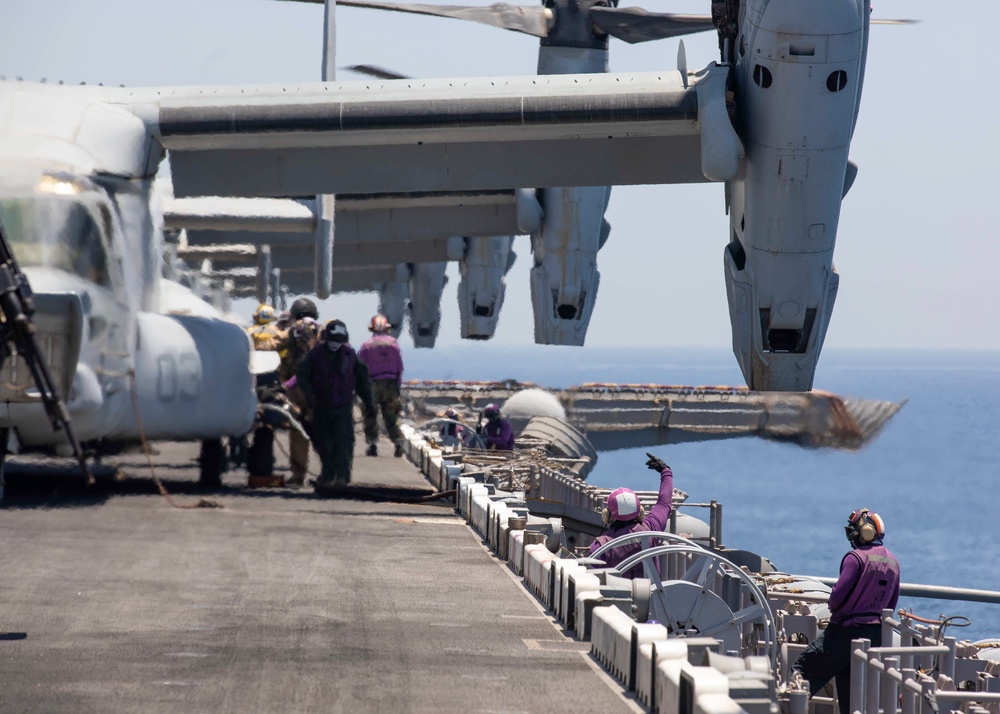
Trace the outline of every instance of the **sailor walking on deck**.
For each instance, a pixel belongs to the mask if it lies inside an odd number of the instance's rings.
[[[885,533],[884,522],[878,514],[863,508],[852,512],[845,527],[847,538],[853,549],[842,558],[839,577],[829,597],[830,623],[813,641],[797,660],[794,667],[809,684],[811,698],[835,677],[840,714],[848,714],[850,707],[851,642],[855,639],[869,639],[874,648],[882,645],[881,613],[883,609],[896,609],[900,586],[900,567],[897,559],[883,544]]]
[[[389,439],[395,444],[394,457],[403,457],[403,436],[399,426],[399,422],[402,409],[400,393],[403,365],[400,348],[396,338],[390,334],[391,325],[388,319],[381,313],[372,317],[368,329],[374,334],[362,346],[358,352],[358,358],[367,366],[371,382],[372,395],[377,408],[381,411]],[[378,425],[377,418],[365,420],[365,435],[368,443],[367,456],[377,456]]]
[[[602,519],[607,529],[605,533],[595,538],[590,547],[591,554],[604,544],[621,536],[633,533],[664,531],[672,511],[673,477],[671,468],[659,458],[647,453],[646,467],[660,473],[660,483],[657,501],[651,508],[648,514],[644,514],[644,509],[636,494],[628,488],[618,488],[608,495],[605,507],[602,511]],[[601,557],[609,567],[614,567],[642,549],[641,543],[632,543],[611,548]],[[643,569],[640,563],[621,575],[627,578],[643,577]]]
[[[317,490],[344,485],[350,482],[355,440],[353,408],[356,396],[360,398],[364,406],[366,420],[374,418],[375,407],[372,398],[368,369],[348,342],[349,337],[346,326],[342,321],[334,319],[326,324],[319,343],[312,348],[303,360],[296,373],[297,382],[313,411],[313,440],[322,462],[322,474],[316,484]]]

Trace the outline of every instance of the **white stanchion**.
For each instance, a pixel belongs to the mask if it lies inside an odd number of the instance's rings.
[[[555,557],[542,542],[525,546],[524,553],[524,576],[530,590],[539,598],[543,600],[548,590],[547,581],[549,570],[546,566]]]
[[[587,569],[575,559],[567,558],[560,558],[555,561],[553,576],[555,583],[554,601],[552,607],[557,619],[565,625],[569,625],[569,619],[568,614],[573,605],[574,598],[570,596],[571,589],[569,577],[571,572],[581,572]]]
[[[524,537],[525,531],[522,529],[509,531],[508,536],[508,566],[518,575],[523,575]]]
[[[614,606],[602,606],[594,608],[591,629],[591,652],[618,680],[626,682],[629,672],[629,657],[633,619]]]
[[[652,697],[655,678],[654,655],[655,651],[655,664],[671,660],[687,661],[688,651],[685,639],[676,638],[640,644],[636,666],[636,676],[634,686],[637,698],[646,708],[651,708],[654,701]]]
[[[511,511],[509,507],[506,503],[499,501],[492,501],[488,511],[486,540],[489,546],[495,553],[499,553],[499,525],[501,521],[505,522]]]
[[[644,645],[655,643],[666,643],[668,639],[668,631],[663,625],[656,623],[641,623],[633,622],[630,635],[630,644],[628,656],[626,684],[628,690],[637,689],[637,684],[639,661],[639,648]],[[652,676],[651,670],[647,670],[650,677]]]
[[[440,449],[430,448],[425,451],[425,457],[422,463],[422,471],[426,477],[432,478],[437,474],[443,461],[442,452]]]
[[[691,688],[691,700],[696,701],[699,696],[711,694],[723,694],[728,700],[728,677],[714,668],[690,665],[686,660],[669,660],[657,664],[655,687],[656,694],[656,711],[666,714],[676,714],[679,710],[682,688]]]
[[[479,492],[470,496],[469,522],[478,533],[485,538],[487,534],[488,513],[491,502],[488,488],[484,486],[480,486],[477,490]]]
[[[489,490],[485,485],[478,483],[474,483],[467,487],[465,494],[466,497],[463,506],[462,514],[467,520],[471,522],[472,514],[472,507],[476,498],[482,496],[488,496]]]
[[[449,462],[445,462],[444,469],[443,481],[440,487],[441,490],[450,490],[454,487],[453,482],[462,475],[462,466],[458,464],[454,464]]]

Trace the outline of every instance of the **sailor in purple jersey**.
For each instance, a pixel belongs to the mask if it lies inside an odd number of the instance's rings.
[[[358,357],[368,368],[371,381],[373,398],[377,406],[381,410],[389,438],[395,444],[394,457],[403,456],[403,437],[399,425],[402,408],[400,391],[403,371],[403,363],[398,342],[390,333],[392,326],[384,315],[377,314],[370,320],[369,329],[374,335],[363,344],[358,353]],[[367,456],[377,456],[378,425],[376,420],[365,420],[365,433],[368,444]]]
[[[660,473],[660,486],[657,500],[648,515],[644,515],[642,506],[634,492],[626,488],[620,488],[613,491],[608,495],[606,506],[602,511],[602,518],[608,530],[592,542],[590,549],[591,554],[606,543],[620,536],[633,533],[664,531],[672,510],[673,482],[672,469],[660,459],[647,453],[649,457],[646,467]],[[608,566],[614,567],[642,549],[641,543],[632,543],[612,548],[601,556]],[[622,575],[628,578],[643,577],[642,565],[637,565]]]
[[[853,549],[842,558],[839,577],[830,595],[829,606],[831,613],[830,623],[798,658],[794,667],[809,684],[811,697],[820,691],[831,678],[835,678],[840,714],[848,714],[850,705],[851,640],[868,638],[874,648],[882,645],[881,614],[883,609],[896,609],[900,586],[900,568],[897,559],[883,544],[885,533],[884,522],[878,514],[864,508],[852,512],[844,529]]]
[[[515,440],[512,426],[507,420],[502,419],[499,407],[491,403],[484,408],[483,413],[487,420],[487,424],[482,429],[482,433],[487,443],[487,449],[508,450],[514,450]]]
[[[321,476],[316,483],[317,490],[348,485],[351,479],[355,439],[353,409],[356,396],[362,400],[366,420],[374,419],[375,406],[372,398],[368,370],[350,345],[347,327],[341,320],[330,320],[322,332],[320,340],[305,356],[295,374],[297,384],[304,394],[313,413],[313,445],[319,453],[322,464]]]

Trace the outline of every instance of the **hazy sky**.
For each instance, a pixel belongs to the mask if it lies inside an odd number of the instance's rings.
[[[919,347],[1000,348],[1000,331],[996,330],[997,277],[1000,253],[992,211],[1000,152],[996,91],[991,80],[996,27],[1000,25],[1000,3],[979,0],[958,4],[912,0],[875,0],[874,17],[916,17],[920,25],[873,27],[860,118],[850,154],[861,170],[843,206],[835,257],[841,285],[826,346],[852,348]],[[0,74],[28,79],[131,85],[227,84],[314,81],[320,77],[323,7],[264,0],[105,0],[77,4],[66,0],[2,1],[5,21],[0,28]],[[613,234],[599,256],[601,284],[587,339],[587,345],[633,344],[729,347],[731,340],[721,255],[728,238],[721,183],[692,186],[615,187],[607,215]],[[374,63],[419,77],[534,74],[538,41],[523,35],[457,21],[343,8],[338,10],[338,65]],[[518,260],[510,275],[496,341],[505,344],[531,344],[533,334],[528,276],[531,260],[527,236],[515,240]],[[613,41],[611,71],[643,71],[676,66],[677,40],[633,46]],[[376,306],[375,294],[334,298],[322,308],[323,317],[340,316],[361,331]],[[458,342],[457,265],[452,265],[443,303],[444,319],[438,344]],[[689,68],[700,68],[719,56],[714,34],[685,39]],[[645,3],[649,9],[709,13],[709,0]],[[361,78],[343,70],[338,78],[347,81]]]

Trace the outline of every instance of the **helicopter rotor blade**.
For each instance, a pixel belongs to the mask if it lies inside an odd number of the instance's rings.
[[[552,13],[542,7],[522,7],[499,2],[489,6],[457,6],[386,2],[363,0],[338,0],[338,6],[367,8],[443,17],[476,22],[542,38],[548,36],[548,25]],[[323,0],[305,0],[312,2],[320,2]]]
[[[344,67],[344,69],[365,75],[371,76],[376,78],[389,80],[402,79],[411,79],[412,77],[392,71],[376,65],[360,64]]]
[[[631,44],[680,36],[701,32],[716,30],[711,15],[691,15],[650,12],[638,7],[618,8],[593,7],[590,11],[593,24],[607,34]]]

